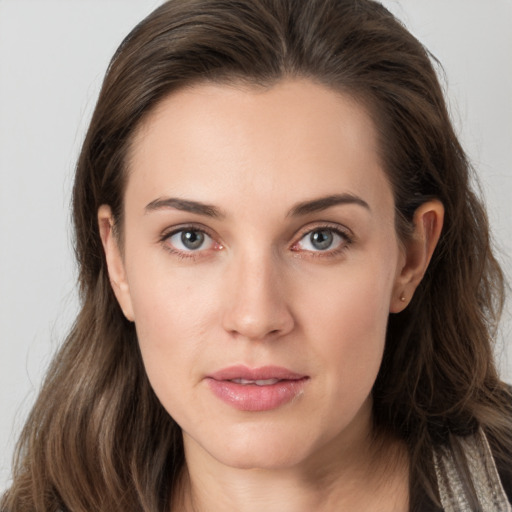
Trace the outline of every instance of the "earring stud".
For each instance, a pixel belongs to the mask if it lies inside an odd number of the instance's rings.
[[[402,302],[406,302],[406,298],[403,294],[400,298],[401,303]]]

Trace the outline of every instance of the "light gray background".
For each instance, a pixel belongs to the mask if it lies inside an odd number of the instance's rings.
[[[74,163],[108,62],[116,47],[132,27],[158,4],[160,0],[0,0],[0,491],[8,485],[10,462],[15,441],[38,389],[51,356],[67,331],[76,312],[75,273],[69,225],[69,202]],[[384,2],[441,61],[446,71],[446,88],[455,125],[466,148],[479,172],[501,258],[510,279],[512,271],[512,65],[510,58],[512,51],[512,0],[388,0]],[[508,301],[498,347],[498,357],[504,380],[512,381],[512,346],[503,342],[512,338],[511,301]]]

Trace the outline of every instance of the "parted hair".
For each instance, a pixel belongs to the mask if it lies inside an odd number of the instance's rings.
[[[129,152],[135,129],[163,98],[182,87],[203,82],[253,84],[268,87],[285,78],[306,78],[353,97],[367,108],[378,130],[380,159],[393,189],[396,208],[396,230],[403,241],[410,235],[414,212],[423,202],[436,197],[445,207],[445,221],[441,237],[428,269],[409,306],[402,313],[390,315],[383,362],[373,390],[375,432],[389,431],[404,441],[410,453],[411,511],[420,495],[428,495],[434,503],[439,501],[431,450],[474,432],[479,426],[486,432],[500,468],[512,467],[512,433],[510,395],[498,377],[493,358],[493,341],[504,298],[504,279],[492,250],[486,213],[473,187],[473,171],[453,130],[436,70],[437,61],[381,4],[370,0],[169,0],[138,24],[121,44],[109,66],[78,161],[72,199],[81,308],[73,327],[52,363],[38,397],[20,437],[14,462],[12,485],[2,499],[1,511],[150,512],[168,510],[184,460],[180,428],[162,407],[151,388],[142,363],[134,325],[125,319],[112,293],[97,223],[99,205],[109,204],[114,214],[117,235],[122,242],[124,191],[128,177]]]

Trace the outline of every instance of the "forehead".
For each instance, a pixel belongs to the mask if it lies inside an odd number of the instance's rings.
[[[244,198],[273,198],[284,204],[317,196],[339,193],[364,194],[368,203],[391,192],[378,155],[376,130],[373,121],[363,106],[353,98],[307,80],[287,80],[270,87],[201,84],[174,92],[158,104],[137,130],[132,145],[126,201],[135,200],[145,204],[164,194],[212,203],[212,199],[233,204]]]

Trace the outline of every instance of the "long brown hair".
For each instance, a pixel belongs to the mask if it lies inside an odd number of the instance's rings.
[[[15,461],[13,485],[2,500],[2,511],[160,511],[169,507],[174,485],[184,463],[180,429],[159,403],[150,386],[144,370],[133,325],[125,319],[111,290],[97,225],[97,210],[102,203],[112,206],[118,232],[122,238],[123,194],[127,176],[127,156],[135,129],[161,99],[181,87],[203,81],[226,83],[237,81],[269,86],[285,77],[305,77],[357,98],[366,105],[379,130],[381,157],[395,194],[397,229],[402,238],[407,238],[415,209],[429,198],[438,198],[445,206],[445,225],[434,258],[408,309],[390,317],[384,360],[373,391],[375,428],[391,431],[408,444],[411,463],[411,510],[416,496],[425,493],[438,500],[432,461],[432,447],[483,428],[502,467],[512,467],[512,423],[507,391],[500,382],[493,361],[492,342],[503,301],[503,276],[492,253],[486,213],[471,187],[472,171],[452,128],[440,86],[428,52],[382,5],[370,0],[172,0],[163,4],[128,35],[111,61],[78,163],[73,194],[73,213],[82,308],[69,335],[50,368],[42,390],[22,432]]]

